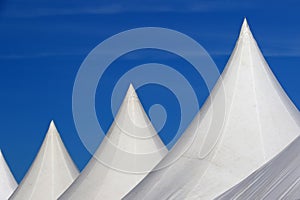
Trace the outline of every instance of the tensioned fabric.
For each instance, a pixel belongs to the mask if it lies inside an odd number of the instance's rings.
[[[155,130],[145,112],[132,85],[130,85],[124,100],[106,136],[93,156],[78,178],[59,199],[62,200],[70,199],[75,200],[89,199],[94,200],[108,200],[121,199],[141,181],[162,159],[166,155],[168,151]]]
[[[174,158],[178,157],[172,165],[151,173],[123,199],[130,200],[153,200],[158,199],[163,200],[170,199],[174,200],[191,199],[213,199],[238,183],[271,159],[280,152],[297,137],[300,132],[299,123],[300,119],[298,111],[279,84],[264,58],[255,40],[245,18],[237,43],[225,69],[208,99],[189,127],[170,152],[157,167],[158,168]],[[222,120],[222,109],[225,109],[224,123],[221,129],[211,126],[214,122]],[[192,143],[188,150],[180,155],[188,142]],[[219,112],[221,115],[212,115]]]
[[[56,200],[68,187],[77,177],[79,175],[79,171],[73,162],[66,149],[57,130],[53,121],[52,121],[49,128],[42,145],[33,163],[23,179],[16,190],[13,194],[9,199],[12,200]]]
[[[217,198],[216,200],[240,200],[249,199],[247,200],[256,199],[272,200],[277,199],[300,199],[300,153],[300,137],[299,137],[294,141],[284,150],[277,156],[270,161],[258,170],[256,171],[240,183],[229,190]]]

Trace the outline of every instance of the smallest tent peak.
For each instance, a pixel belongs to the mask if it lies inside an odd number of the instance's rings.
[[[5,159],[2,152],[2,149],[0,149],[0,162],[5,161]],[[1,164],[2,164],[2,163],[1,162]]]
[[[0,200],[4,200],[8,199],[11,194],[13,193],[17,186],[17,183],[14,178],[8,166],[2,153],[1,148],[0,150]]]
[[[0,149],[0,158],[1,160],[5,160],[2,152],[2,149]]]

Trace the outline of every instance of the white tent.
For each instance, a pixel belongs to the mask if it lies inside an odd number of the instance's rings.
[[[300,136],[295,141],[291,143],[288,147],[277,156],[254,173],[252,174],[240,183],[232,188],[228,191],[216,199],[220,200],[225,200],[232,199],[230,200],[258,199],[270,200],[279,199],[300,199]]]
[[[0,151],[0,200],[7,200],[17,187],[17,183],[10,170],[5,160],[1,150]]]
[[[123,199],[138,199],[148,200],[159,199],[213,199],[238,183],[276,155],[295,139],[300,132],[299,121],[299,112],[287,96],[268,66],[245,20],[242,26],[239,38],[229,61],[221,77],[207,101],[190,126],[170,152],[159,165],[158,168],[178,155],[189,140],[193,139],[190,148],[171,165],[160,170],[151,173]],[[225,112],[224,125],[220,131],[210,126],[216,121],[220,120],[219,115],[213,115],[213,108],[215,113],[221,112],[224,102]]]
[[[132,85],[130,85],[125,98],[117,114],[113,123],[104,139],[94,155],[79,177],[59,199],[70,199],[74,200],[91,199],[97,199],[101,200],[106,199],[120,199],[124,196],[140,182],[159,162],[166,155],[168,151],[153,127],[144,110]]]
[[[29,170],[19,185],[17,189],[9,199],[12,200],[56,200],[67,188],[71,183],[75,180],[79,173],[67,151],[54,124],[52,120],[48,132],[40,149],[39,152]]]

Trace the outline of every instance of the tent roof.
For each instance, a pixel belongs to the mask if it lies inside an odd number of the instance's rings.
[[[120,199],[124,196],[140,182],[158,163],[165,156],[168,151],[153,127],[144,110],[132,85],[130,85],[125,98],[117,114],[113,123],[104,139],[94,155],[79,177],[59,199],[116,199]]]
[[[260,50],[251,32],[246,20],[244,20],[239,37],[234,50],[222,75],[206,102],[189,127],[170,152],[159,165],[163,165],[171,159],[178,156],[188,141],[192,143],[187,151],[177,159],[175,163],[170,166],[151,173],[133,190],[127,195],[125,199],[209,199],[216,197],[239,182],[272,158],[297,137],[300,132],[299,123],[299,112],[287,96],[271,71]],[[219,127],[223,110],[225,110],[224,122]]]
[[[267,200],[280,199],[300,199],[300,155],[300,137],[299,137],[293,142],[284,150],[277,156],[258,170],[256,171],[240,183],[229,190],[217,198],[219,200],[225,200],[229,199],[234,200],[241,199],[263,199]]]
[[[62,141],[53,121],[52,121],[49,128],[42,145],[32,165],[15,192],[13,194],[10,199],[18,199],[22,200],[26,199],[35,200],[56,200],[59,196],[75,179],[79,173],[67,151]]]
[[[8,166],[3,155],[1,149],[0,151],[0,200],[7,200],[17,187],[17,183]]]

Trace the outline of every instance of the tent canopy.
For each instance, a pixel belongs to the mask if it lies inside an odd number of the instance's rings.
[[[300,136],[285,149],[281,153],[266,164],[258,170],[256,171],[240,183],[229,190],[217,198],[217,200],[225,200],[229,199],[233,200],[254,199],[263,199],[267,200],[282,199],[300,199],[300,153]]]
[[[92,158],[79,177],[59,199],[61,200],[66,199],[80,200],[85,199],[120,199],[124,196],[140,182],[159,162],[166,155],[168,151],[153,127],[142,106],[132,85],[130,85],[125,98],[106,136]]]
[[[299,121],[299,113],[282,88],[271,71],[256,42],[245,19],[243,23],[237,43],[225,69],[208,99],[189,127],[170,152],[159,165],[163,165],[174,157],[178,157],[175,163],[158,171],[152,172],[124,198],[129,200],[136,199],[150,200],[155,199],[212,199],[218,196],[239,182],[272,158],[282,150],[296,138],[300,132]],[[187,151],[179,156],[187,142],[191,143]],[[222,121],[222,128],[216,128],[215,123]],[[220,118],[223,109],[225,113],[224,118]]]
[[[42,145],[34,161],[29,170],[16,190],[10,198],[10,200],[22,200],[26,199],[35,200],[56,200],[75,179],[79,174],[78,170],[74,164],[65,147],[62,141],[53,121],[52,121],[49,128]]]

